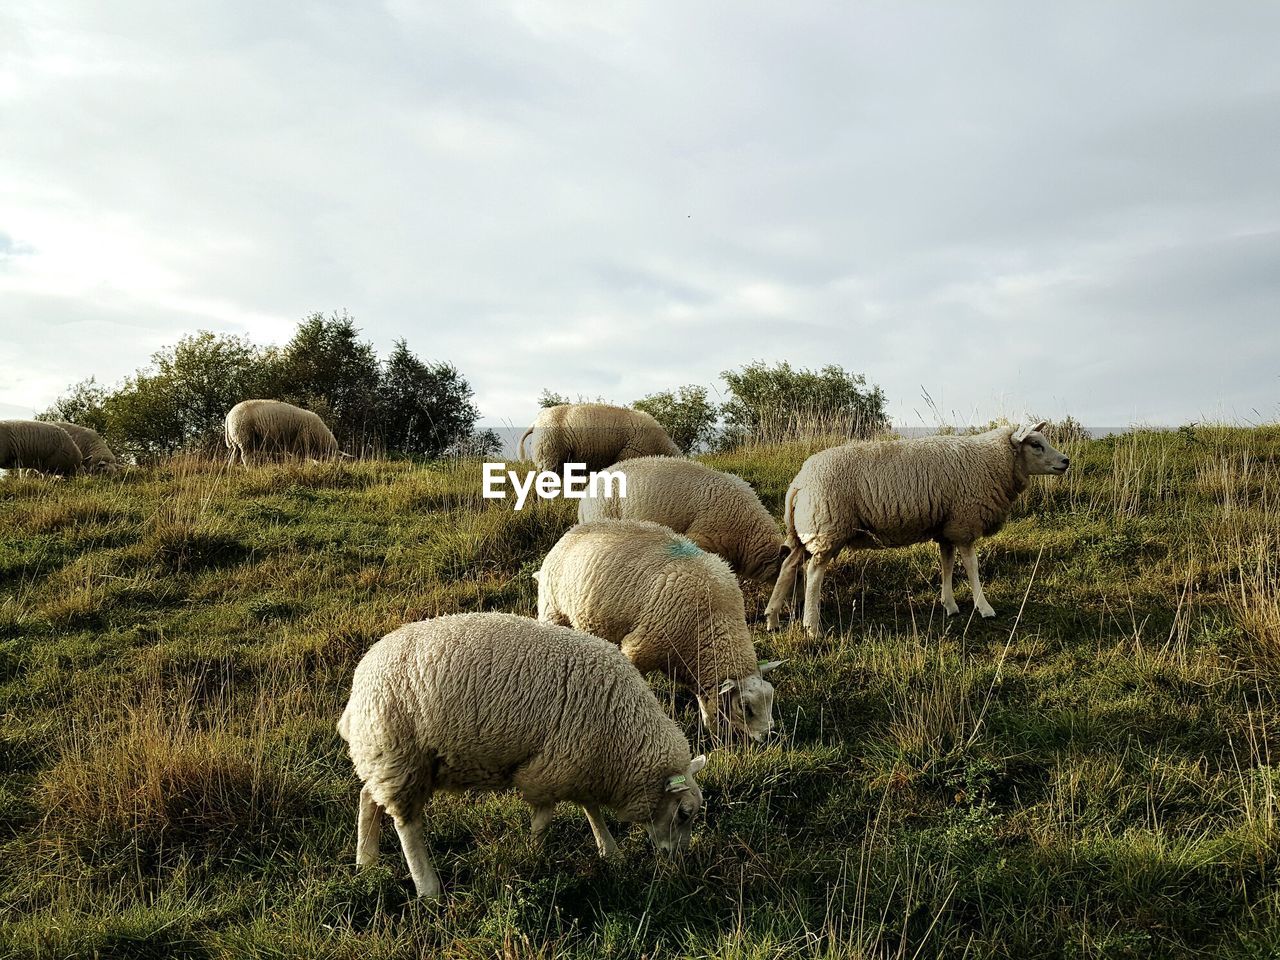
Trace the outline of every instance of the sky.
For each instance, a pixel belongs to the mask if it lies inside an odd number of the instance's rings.
[[[307,3],[8,0],[0,7],[0,416],[30,416],[82,377],[112,385],[183,334],[205,329],[282,343],[305,314],[347,310],[381,353],[402,337],[423,359],[452,361],[472,383],[486,424],[527,424],[542,389],[624,403],[689,382],[724,391],[719,372],[756,360],[843,366],[882,386],[899,426],[982,423],[995,416],[1075,417],[1089,426],[1280,419],[1280,5],[1255,2],[949,3],[564,2]]]

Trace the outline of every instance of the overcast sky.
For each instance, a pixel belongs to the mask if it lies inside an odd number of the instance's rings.
[[[305,313],[347,309],[382,353],[400,336],[423,358],[453,361],[472,382],[487,423],[529,421],[541,387],[624,402],[686,382],[723,388],[718,372],[757,359],[843,365],[883,386],[900,425],[934,423],[921,388],[957,423],[1030,413],[1102,426],[1224,418],[1276,420],[1280,406],[1280,3],[937,3],[563,2],[307,3],[8,0],[0,8],[0,416],[28,416],[83,376],[112,384],[182,334],[204,328],[281,343]]]

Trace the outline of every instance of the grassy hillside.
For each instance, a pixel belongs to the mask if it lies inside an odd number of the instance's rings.
[[[957,588],[964,616],[946,621],[939,606],[935,548],[845,556],[828,579],[830,638],[758,634],[761,656],[792,658],[776,677],[783,737],[767,748],[713,754],[704,779],[708,808],[683,863],[657,862],[640,830],[620,831],[621,859],[599,862],[581,812],[563,806],[541,853],[528,842],[528,809],[512,795],[436,799],[428,809],[428,837],[448,893],[442,906],[417,904],[392,831],[384,831],[383,865],[360,874],[352,867],[357,785],[334,728],[355,662],[373,641],[402,622],[460,610],[536,611],[532,571],[572,518],[572,505],[543,503],[519,513],[480,497],[479,465],[418,466],[376,462],[231,471],[189,460],[113,478],[0,480],[0,957],[189,956],[707,957],[851,956],[1274,957],[1280,938],[1277,678],[1280,674],[1280,428],[1143,433],[1077,444],[1068,477],[1037,481],[1006,530],[980,550],[995,621],[971,620],[967,590]],[[753,482],[774,511],[805,450],[766,447],[714,460]],[[688,730],[696,730],[694,704],[664,687],[661,695]]]

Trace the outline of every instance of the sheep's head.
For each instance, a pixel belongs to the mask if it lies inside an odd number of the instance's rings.
[[[1044,474],[1049,475],[1061,475],[1067,471],[1070,459],[1051,446],[1041,432],[1047,421],[1041,421],[1033,426],[1025,425],[1018,428],[1011,434],[1010,440],[1028,475]]]
[[[770,661],[760,664],[759,674],[740,679],[726,679],[715,692],[705,692],[699,695],[698,700],[704,724],[714,735],[726,740],[735,734],[743,734],[760,743],[772,732],[774,725],[772,714],[774,687],[763,677],[785,661]]]
[[[768,585],[772,585],[777,579],[783,562],[790,552],[789,546],[785,542],[778,546],[771,545],[761,551],[761,556],[757,557],[743,572],[744,578]]]
[[[671,856],[687,848],[694,819],[702,808],[702,794],[694,776],[705,766],[706,757],[701,755],[694,758],[684,773],[667,777],[660,786],[661,795],[653,810],[653,816],[645,828],[660,854]]]

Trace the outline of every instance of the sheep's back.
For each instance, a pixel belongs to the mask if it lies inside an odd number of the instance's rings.
[[[79,449],[69,434],[58,426],[49,422],[29,420],[0,420],[0,468],[25,468],[64,474],[76,473],[80,466],[81,458]]]
[[[528,780],[541,789],[567,789],[611,754],[620,759],[635,748],[625,741],[635,728],[653,724],[662,714],[656,700],[636,671],[613,645],[580,632],[508,614],[462,614],[406,625],[374,644],[357,669],[344,726],[358,774],[364,779],[394,756],[405,765],[432,763],[440,789],[497,788]]]
[[[851,443],[816,454],[807,461],[794,482],[796,532],[806,544],[819,544],[824,538],[864,547],[905,545],[939,537],[952,512],[967,499],[995,493],[994,445],[980,437],[947,437]]]

